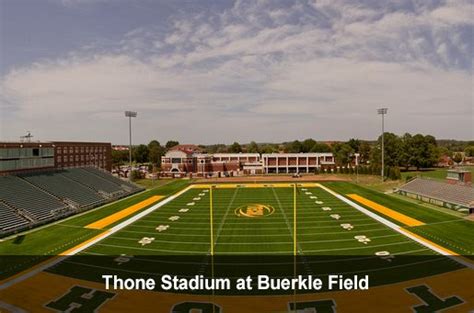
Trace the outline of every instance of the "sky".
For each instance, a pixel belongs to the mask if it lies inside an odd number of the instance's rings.
[[[406,132],[431,134],[438,138],[472,140],[474,136],[474,86],[473,65],[474,27],[473,0],[401,0],[393,1],[371,0],[244,1],[140,0],[0,0],[0,140],[16,140],[30,130],[36,140],[65,140],[104,141],[120,144],[128,143],[128,122],[124,116],[124,110],[135,110],[139,114],[133,121],[133,142],[146,143],[153,139],[160,141],[177,140],[182,143],[204,144],[242,142],[278,142],[309,138],[320,140],[375,139],[381,132],[381,117],[377,115],[377,108],[389,107],[385,120],[386,131],[402,134]]]

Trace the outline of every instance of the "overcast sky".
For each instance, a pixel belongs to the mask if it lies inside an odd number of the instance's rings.
[[[278,142],[311,137],[317,140],[344,140],[354,137],[373,140],[380,132],[380,118],[376,113],[377,107],[389,107],[385,129],[400,134],[406,132],[431,134],[439,138],[473,139],[474,82],[473,77],[473,0],[455,0],[382,1],[378,0],[250,1],[60,0],[0,0],[0,140],[16,140],[28,130],[39,140],[83,140],[109,141],[116,144],[128,143],[128,125],[122,111],[129,109],[139,111],[133,127],[135,143],[145,143],[155,138],[162,142],[172,139],[185,143]]]

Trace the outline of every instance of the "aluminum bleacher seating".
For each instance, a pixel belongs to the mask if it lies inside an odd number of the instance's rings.
[[[14,212],[11,208],[4,204],[0,202],[0,232],[4,232],[13,229],[21,227],[28,224],[30,222],[25,219],[19,215]]]
[[[68,206],[51,195],[45,192],[16,176],[4,176],[0,178],[0,199],[14,208],[26,211],[29,216],[39,221],[51,219],[55,217],[55,211],[63,210],[68,208]]]
[[[57,175],[64,171],[57,171],[55,172],[48,172],[31,174],[21,175],[22,178],[61,199],[71,200],[81,207],[92,206],[105,202],[105,199],[92,189],[81,184],[62,175]]]
[[[127,192],[118,185],[110,181],[93,174],[90,172],[80,168],[73,168],[67,169],[62,171],[61,174],[68,178],[80,183],[93,189],[99,192],[104,192],[108,194],[118,194],[122,193],[123,194]]]
[[[450,203],[467,207],[474,199],[474,188],[470,186],[452,184],[440,181],[429,179],[417,178],[410,181],[403,186],[399,188],[399,190],[405,192],[443,201]]]
[[[0,176],[0,236],[32,227],[38,224],[43,224],[85,210],[92,208],[134,193],[144,189],[131,183],[124,181],[98,169],[92,168],[85,169],[81,168],[73,168],[71,169],[57,170],[45,172],[39,172],[23,173],[18,175]]]
[[[85,167],[87,168],[83,168],[83,169],[88,171],[120,186],[125,186],[129,187],[126,189],[129,189],[134,192],[144,189],[134,184],[116,177],[99,169],[92,167]]]

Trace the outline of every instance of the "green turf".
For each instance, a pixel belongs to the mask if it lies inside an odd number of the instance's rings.
[[[296,236],[297,242],[297,255],[302,256],[374,256],[376,252],[387,251],[392,255],[436,256],[436,253],[364,214],[320,188],[299,188],[297,194]],[[294,226],[293,211],[293,188],[257,188],[216,189],[213,193],[214,213],[213,235],[215,255],[292,255]],[[202,189],[191,189],[167,204],[83,251],[80,255],[208,255],[211,249],[210,238],[209,193]],[[0,244],[0,254],[27,254],[34,255],[57,254],[95,235],[97,231],[82,228],[87,224],[118,211],[155,194],[169,195],[188,185],[189,181],[180,180],[123,200],[95,211],[7,241]],[[409,229],[460,254],[472,254],[473,223],[455,216],[422,207],[406,201],[349,183],[337,182],[323,184],[341,194],[354,193],[423,221],[429,225]],[[252,203],[264,204],[275,209],[273,214],[259,218],[237,216],[235,209]],[[371,241],[366,244],[360,242],[353,237],[366,235]],[[145,237],[155,238],[151,243],[143,245],[138,242]],[[354,228],[348,231],[341,227],[341,223],[350,223]],[[168,229],[162,232],[155,230],[160,225],[169,225]],[[340,219],[334,219],[330,214],[340,214]],[[168,219],[173,216],[180,216],[175,222]],[[178,212],[183,208],[189,208],[187,212]],[[325,211],[322,207],[329,207],[332,211]],[[196,204],[188,206],[191,201]],[[324,202],[319,204],[314,201]]]
[[[214,191],[214,233],[216,254],[293,254],[293,192],[291,188],[237,188],[235,189],[218,189]],[[422,251],[431,252],[419,245],[349,206],[320,188],[312,188],[297,194],[297,232],[298,252],[308,254],[337,255],[341,254],[360,255],[373,255],[378,251],[385,250],[387,243],[393,252]],[[104,254],[207,254],[210,250],[209,195],[199,196],[203,190],[193,189],[170,203],[88,249],[85,253]],[[257,218],[237,216],[234,212],[236,208],[252,203],[259,203],[273,207],[276,211],[268,216]],[[353,237],[358,235],[367,235],[371,240],[370,244],[362,244]],[[143,246],[137,242],[144,237],[155,237],[153,243]],[[344,230],[339,224],[350,223],[355,227],[350,231]],[[160,225],[169,225],[169,229],[160,233],[154,229]],[[194,197],[202,197],[194,206],[186,206]],[[181,216],[178,221],[169,221],[170,216]],[[342,217],[338,220],[330,217],[331,214],[338,214]],[[188,213],[179,213],[180,208],[189,208]],[[332,211],[324,211],[321,207],[330,207]],[[305,195],[309,191],[313,195]],[[310,199],[314,195],[318,199]],[[317,205],[315,201],[323,201]]]
[[[465,219],[461,217],[445,213],[439,210],[431,209],[425,206],[416,204],[409,199],[405,200],[397,196],[382,193],[349,183],[324,183],[329,187],[342,194],[346,194],[355,193],[380,204],[426,223],[424,226],[410,227],[409,230],[433,241],[462,255],[474,255],[474,222]],[[385,217],[398,225],[402,225],[398,221]]]
[[[371,218],[320,188],[300,188],[297,194],[296,234],[298,255],[303,261],[300,268],[308,273],[341,272],[372,272],[375,284],[391,283],[405,279],[430,275],[459,267],[455,263],[439,256],[435,252]],[[68,273],[80,279],[85,271],[91,277],[104,271],[130,275],[159,275],[166,272],[164,265],[156,265],[161,261],[148,256],[189,256],[187,266],[174,268],[186,276],[198,272],[205,272],[208,264],[199,264],[194,256],[206,256],[211,252],[210,193],[203,189],[191,189],[167,204],[83,251],[81,256],[133,256],[131,262],[121,265],[101,259],[78,259],[66,260],[64,267],[51,270],[58,273]],[[294,227],[293,206],[293,188],[256,188],[215,189],[213,193],[214,213],[213,235],[215,256],[219,257],[231,255],[236,257],[246,255],[266,257],[291,256],[293,252]],[[253,203],[261,204],[275,208],[272,215],[251,218],[236,214],[236,209]],[[237,264],[232,264],[219,272],[227,276],[240,276],[244,270]],[[292,268],[291,264],[273,265],[263,268],[275,274]],[[314,260],[316,255],[322,258],[332,257],[331,261],[314,264],[310,261],[304,263],[304,257]],[[375,256],[376,252],[387,251],[394,257],[393,261],[387,261]],[[250,266],[246,264],[245,272],[261,273],[263,269],[258,265]],[[354,237],[364,235],[371,241],[364,244]],[[350,223],[354,228],[350,230],[342,229],[341,223]],[[155,229],[161,225],[168,225],[169,229],[160,232]],[[144,244],[139,243],[145,238],[154,238],[151,242]],[[357,262],[344,260],[340,257],[354,257]],[[179,215],[179,220],[172,221],[168,218]],[[339,219],[333,219],[332,214],[340,214]],[[188,212],[179,212],[186,207]],[[360,261],[366,258],[372,262]]]

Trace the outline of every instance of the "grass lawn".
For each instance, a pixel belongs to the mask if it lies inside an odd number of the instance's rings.
[[[402,177],[402,180],[405,181],[409,176],[412,177],[418,176],[428,178],[443,180],[446,178],[447,169],[445,168],[433,168],[435,169],[431,169],[420,171],[411,171],[403,172],[401,173]],[[474,166],[466,166],[462,168],[469,170],[469,171],[474,174]]]

